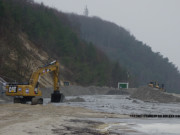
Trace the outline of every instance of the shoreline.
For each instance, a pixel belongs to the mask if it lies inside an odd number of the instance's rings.
[[[34,106],[26,104],[25,105],[21,104],[1,104],[0,107],[1,114],[0,115],[0,134],[3,135],[11,134],[16,135],[31,135],[35,134],[60,135],[70,134],[68,135],[74,134],[95,135],[93,134],[104,135],[109,134],[116,135],[120,135],[120,133],[116,133],[112,131],[110,132],[108,131],[109,125],[103,122],[101,122],[94,120],[89,120],[91,119],[102,118],[100,119],[113,118],[129,118],[129,116],[116,114],[96,112],[85,108],[79,107],[59,106],[55,106],[51,104],[45,105],[38,105]]]

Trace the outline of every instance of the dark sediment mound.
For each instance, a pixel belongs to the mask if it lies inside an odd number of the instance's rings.
[[[170,102],[180,102],[180,98],[172,95],[173,94],[167,93],[166,93],[158,89],[149,87],[147,86],[143,86],[145,87],[141,87],[135,90],[134,91],[131,95],[130,97],[132,98],[136,98],[144,101],[151,102],[169,103]]]
[[[129,93],[128,94],[127,90],[111,90],[107,92],[106,95],[128,95]]]

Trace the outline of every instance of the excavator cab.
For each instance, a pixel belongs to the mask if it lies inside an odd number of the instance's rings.
[[[155,81],[156,82],[151,82],[147,85],[150,87],[154,88],[158,88],[159,90],[159,84]]]
[[[154,82],[150,82],[148,85],[148,86],[153,88],[154,86]]]

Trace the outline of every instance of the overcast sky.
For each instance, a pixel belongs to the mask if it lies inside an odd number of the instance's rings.
[[[174,63],[180,69],[180,38],[180,0],[33,0],[37,2],[42,2],[46,5],[53,7],[61,11],[70,13],[73,12],[82,15],[85,7],[87,5],[89,12],[89,16],[98,16],[103,19],[116,23],[120,26],[124,27],[134,35],[138,40],[142,41],[148,45],[156,52],[160,52],[164,57],[168,57],[170,61]]]

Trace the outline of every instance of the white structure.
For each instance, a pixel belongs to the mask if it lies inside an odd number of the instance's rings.
[[[127,82],[118,82],[118,88],[123,88],[128,89],[129,87],[129,83]]]

